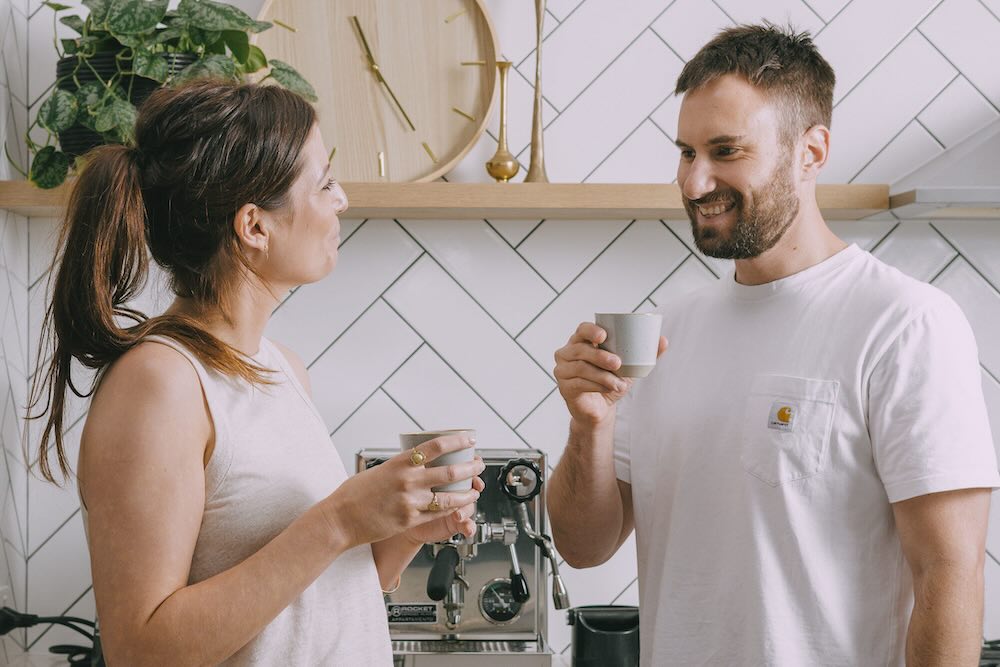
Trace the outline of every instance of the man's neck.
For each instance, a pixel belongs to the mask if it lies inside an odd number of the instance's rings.
[[[822,262],[848,246],[830,230],[817,207],[813,206],[801,212],[775,246],[756,258],[735,261],[737,282],[744,285],[760,285],[787,277]]]

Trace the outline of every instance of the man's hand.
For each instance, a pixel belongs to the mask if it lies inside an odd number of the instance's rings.
[[[590,426],[597,426],[609,416],[612,406],[627,393],[632,384],[632,379],[618,377],[614,372],[621,367],[621,358],[598,347],[607,337],[606,331],[593,323],[585,322],[580,324],[565,346],[556,351],[554,375],[572,418],[579,423]],[[667,349],[667,339],[660,336],[657,358]]]

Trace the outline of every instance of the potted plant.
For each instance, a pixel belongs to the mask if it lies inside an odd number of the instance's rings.
[[[206,75],[242,81],[256,72],[262,81],[269,78],[315,102],[315,90],[294,68],[278,60],[268,61],[261,49],[250,43],[250,35],[273,27],[271,23],[257,21],[236,7],[212,0],[182,0],[175,10],[168,11],[168,0],[81,0],[90,11],[86,18],[66,14],[58,20],[79,34],[77,38],[60,40],[56,47],[59,52],[55,84],[50,96],[42,103],[26,137],[31,161],[26,177],[41,188],[54,188],[65,180],[72,162],[91,148],[102,143],[127,143],[132,140],[137,107],[156,87],[174,85]],[[31,131],[37,126],[47,133],[43,144],[32,139]],[[58,14],[73,8],[53,2],[43,2]]]

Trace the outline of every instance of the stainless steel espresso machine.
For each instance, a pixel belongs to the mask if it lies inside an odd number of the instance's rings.
[[[557,609],[569,608],[568,594],[560,577],[551,538],[545,534],[544,493],[545,455],[538,450],[478,449],[487,467],[481,476],[486,486],[477,503],[476,532],[470,539],[459,535],[445,542],[424,546],[404,572],[398,590],[384,596],[397,667],[551,667],[553,654],[546,641],[548,576],[551,567],[553,600]],[[358,471],[373,466],[399,453],[398,449],[367,449],[357,455]]]

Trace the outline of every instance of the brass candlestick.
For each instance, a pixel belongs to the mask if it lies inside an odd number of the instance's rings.
[[[497,65],[500,79],[500,115],[498,148],[495,154],[486,164],[486,171],[499,182],[507,182],[516,175],[520,167],[514,155],[508,150],[506,132],[506,94],[508,70],[512,64],[510,61],[497,61]]]
[[[546,0],[535,0],[536,14],[536,63],[534,87],[534,101],[532,127],[532,133],[529,168],[525,178],[525,182],[548,182],[544,163],[541,84],[541,57],[544,17]]]

